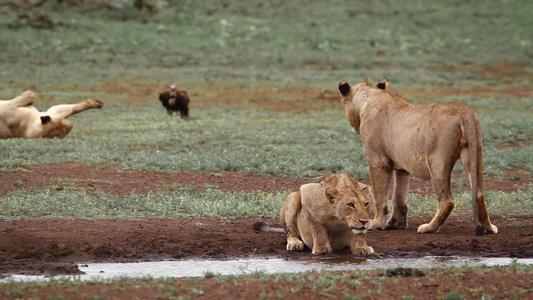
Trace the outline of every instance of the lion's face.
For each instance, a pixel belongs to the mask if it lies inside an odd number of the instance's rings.
[[[43,138],[62,138],[66,136],[72,129],[74,124],[71,120],[60,118],[51,118],[47,116],[41,118],[42,126]]]
[[[336,217],[349,226],[355,234],[363,234],[368,230],[369,222],[369,217],[373,202],[371,187],[367,186],[362,189],[347,187],[339,189],[331,187],[326,189],[325,194],[330,203],[334,206]]]

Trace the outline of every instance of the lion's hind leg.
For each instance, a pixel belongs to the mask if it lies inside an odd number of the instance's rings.
[[[46,113],[52,116],[60,118],[67,118],[72,115],[90,109],[98,109],[103,107],[103,103],[100,100],[88,99],[76,104],[62,104],[50,107]]]
[[[433,164],[439,166],[435,168],[430,165],[429,167],[431,175],[431,181],[438,200],[438,204],[437,211],[430,223],[420,225],[417,230],[418,233],[431,233],[438,232],[452,211],[455,205],[451,193],[451,170],[454,165],[450,162],[446,162],[439,164]],[[442,166],[453,166],[446,169]]]
[[[287,235],[287,251],[302,251],[304,248],[304,242],[300,238],[300,234],[298,226],[298,216],[301,210],[301,199],[300,192],[294,192],[289,194],[287,198],[281,211],[280,218],[280,222],[285,231]]]
[[[25,91],[25,92],[18,96],[10,100],[0,100],[0,109],[5,110],[10,110],[15,109],[19,107],[32,106],[35,102],[36,96],[33,92],[29,91]]]
[[[471,154],[468,148],[463,148],[460,152],[460,160],[469,179],[473,197],[472,201],[473,217],[475,225],[476,235],[482,235],[486,233],[498,233],[498,229],[495,225],[491,224],[485,200],[482,191],[482,181],[483,175],[482,168],[479,166],[483,163],[480,160],[476,165],[473,171],[470,156]],[[472,173],[476,172],[476,174]]]

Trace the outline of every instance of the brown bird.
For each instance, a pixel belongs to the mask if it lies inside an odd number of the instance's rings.
[[[171,116],[173,112],[179,112],[181,118],[188,117],[189,108],[189,104],[190,100],[186,91],[177,89],[177,85],[173,84],[168,89],[159,95],[159,99],[163,105],[167,110],[168,115]]]

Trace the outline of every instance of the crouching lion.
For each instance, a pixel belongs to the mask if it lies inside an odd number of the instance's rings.
[[[460,159],[469,178],[472,191],[472,203],[476,234],[498,233],[497,227],[491,224],[482,191],[482,136],[480,124],[475,115],[460,103],[446,103],[419,105],[412,105],[401,95],[386,90],[388,82],[384,81],[374,87],[368,79],[363,82],[352,86],[342,79],[337,85],[341,95],[347,117],[354,131],[360,134],[363,147],[370,170],[371,179],[376,201],[376,216],[370,227],[376,229],[407,229],[407,199],[411,174],[423,180],[430,179],[438,199],[438,206],[436,214],[429,224],[423,224],[418,227],[418,233],[438,232],[454,207],[450,186],[451,174],[455,164]],[[393,210],[390,219],[386,219],[388,212],[387,206],[390,183],[394,180],[392,195]]]
[[[367,245],[366,236],[369,223],[369,212],[374,208],[374,200],[371,187],[358,182],[348,174],[336,174],[326,178],[322,183],[313,183],[302,185],[299,190],[288,195],[280,214],[280,222],[283,228],[270,228],[265,222],[257,222],[253,225],[256,230],[275,231],[285,232],[287,236],[287,251],[302,251],[305,245],[312,250],[313,255],[326,254],[349,246],[354,255],[368,255],[374,253],[373,248]]]

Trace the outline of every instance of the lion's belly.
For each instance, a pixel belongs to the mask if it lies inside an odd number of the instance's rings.
[[[405,159],[398,163],[393,159],[393,169],[404,170],[408,172],[412,175],[422,180],[427,180],[431,179],[429,169],[427,163],[425,159],[419,160],[421,159],[415,159],[409,160]]]

